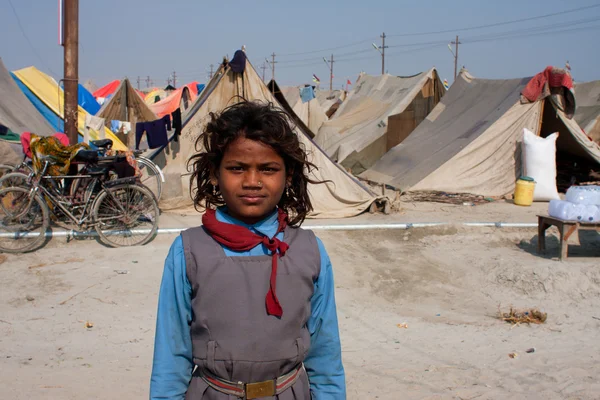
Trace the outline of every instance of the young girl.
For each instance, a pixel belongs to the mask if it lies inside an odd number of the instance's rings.
[[[225,110],[219,115],[212,114],[205,131],[198,140],[204,148],[189,161],[193,165],[192,186],[196,186],[194,204],[207,206],[202,226],[185,231],[174,242],[167,257],[160,291],[150,395],[151,399],[301,399],[345,399],[345,377],[342,362],[331,263],[322,243],[312,232],[298,228],[312,208],[307,189],[310,180],[306,172],[312,167],[284,112],[270,105],[242,102]]]

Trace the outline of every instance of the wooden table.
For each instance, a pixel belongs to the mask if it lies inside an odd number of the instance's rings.
[[[560,259],[562,261],[567,259],[568,251],[568,241],[571,236],[581,230],[591,230],[600,232],[600,223],[584,223],[576,221],[568,221],[548,216],[544,216],[538,215],[538,254],[545,250],[545,231],[552,226],[556,226],[558,228],[560,236],[560,244],[561,248]]]

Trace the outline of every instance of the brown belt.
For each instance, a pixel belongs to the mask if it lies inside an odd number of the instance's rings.
[[[261,382],[252,383],[234,382],[223,379],[216,376],[204,369],[199,369],[199,376],[212,388],[220,392],[240,398],[245,399],[255,399],[274,396],[278,395],[293,385],[298,379],[302,370],[304,370],[303,364],[301,364],[288,373],[275,379]]]

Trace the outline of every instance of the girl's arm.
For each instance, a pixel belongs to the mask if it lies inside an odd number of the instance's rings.
[[[150,399],[184,399],[191,377],[193,367],[192,354],[192,345],[189,326],[191,319],[191,287],[187,278],[186,267],[181,236],[174,241],[166,260],[159,296],[153,365],[150,389]]]
[[[308,354],[304,362],[308,375],[313,400],[333,399],[338,400],[346,399],[345,372],[342,364],[341,351],[337,315],[335,302],[333,272],[330,260],[321,240],[317,238],[321,259],[321,270],[315,285],[315,290],[311,302],[312,314],[307,324],[311,337],[311,346]]]

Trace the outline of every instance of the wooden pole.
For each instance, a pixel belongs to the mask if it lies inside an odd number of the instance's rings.
[[[64,9],[64,108],[64,131],[72,145],[78,143],[78,38],[79,0],[65,0]]]

